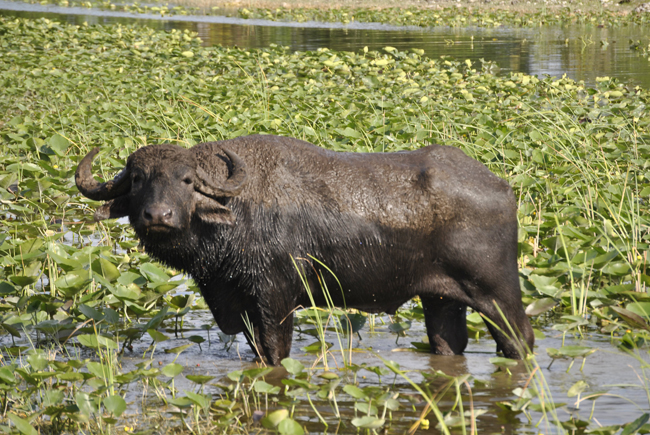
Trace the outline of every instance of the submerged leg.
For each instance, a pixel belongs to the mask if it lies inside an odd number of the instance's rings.
[[[280,318],[256,316],[244,331],[245,336],[250,347],[255,354],[263,361],[270,365],[277,366],[285,358],[289,357],[292,342],[293,326],[293,314],[289,314],[284,320]],[[252,328],[254,334],[251,334],[250,328]]]
[[[259,328],[259,340],[258,344],[265,356],[268,364],[276,366],[285,358],[289,357],[292,342],[293,328],[293,312],[283,317],[270,316],[271,318],[263,316]]]
[[[532,351],[534,336],[532,328],[523,308],[517,263],[517,227],[514,196],[509,193],[507,203],[499,205],[497,201],[480,225],[460,229],[446,234],[446,240],[450,249],[445,254],[451,276],[460,286],[466,296],[455,299],[464,301],[469,307],[486,316],[486,323],[497,344],[497,348],[510,358],[524,358],[528,351]]]
[[[267,361],[264,351],[261,345],[260,335],[258,326],[252,326],[253,334],[247,329],[244,330],[244,334],[251,350],[263,361]]]
[[[442,355],[455,355],[462,354],[468,343],[468,339],[466,321],[466,305],[446,297],[434,296],[421,296],[423,307],[427,332],[432,353]]]
[[[532,352],[534,341],[534,334],[532,328],[523,308],[520,300],[513,301],[507,298],[486,298],[477,302],[473,308],[478,311],[486,317],[485,322],[490,332],[497,344],[497,351],[502,351],[505,357],[516,359],[524,358],[528,352]],[[518,284],[517,291],[519,291]]]

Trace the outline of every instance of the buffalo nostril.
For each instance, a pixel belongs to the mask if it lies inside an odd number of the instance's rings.
[[[169,224],[172,219],[173,215],[173,211],[169,207],[153,206],[154,207],[149,207],[143,210],[143,218],[149,225],[164,224]]]

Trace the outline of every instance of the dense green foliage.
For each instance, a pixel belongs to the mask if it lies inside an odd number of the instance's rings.
[[[353,21],[364,22],[373,22],[405,26],[431,27],[438,26],[463,27],[469,26],[486,27],[498,27],[503,25],[513,27],[538,27],[548,25],[582,24],[610,26],[635,24],[640,25],[650,22],[650,14],[630,14],[626,15],[607,10],[584,12],[578,9],[566,8],[559,10],[548,10],[544,8],[536,12],[526,13],[509,10],[484,10],[467,7],[458,8],[452,7],[441,9],[434,8],[428,9],[414,7],[404,8],[392,8],[376,9],[339,8],[335,9],[300,8],[292,9],[242,8],[238,10],[237,15],[243,18],[255,18],[284,21],[316,21],[349,23]],[[219,14],[219,8],[213,11]]]
[[[558,331],[600,331],[623,336],[622,345],[641,346],[647,336],[650,307],[647,248],[649,240],[648,203],[650,192],[650,93],[646,89],[624,87],[605,77],[592,87],[567,79],[537,78],[521,74],[499,77],[489,73],[492,65],[424,58],[418,50],[350,53],[327,51],[291,53],[281,47],[259,50],[202,47],[193,34],[121,27],[66,26],[54,22],[0,19],[0,187],[0,344],[7,346],[0,371],[0,405],[34,415],[49,414],[53,427],[104,413],[106,423],[115,422],[125,409],[120,388],[135,382],[155,382],[158,376],[170,377],[171,405],[193,409],[196,417],[207,412],[211,402],[202,395],[176,398],[173,381],[183,367],[173,363],[159,369],[145,364],[130,373],[119,373],[112,364],[115,352],[144,337],[157,343],[166,340],[158,326],[183,317],[192,307],[203,308],[201,299],[191,294],[169,296],[184,281],[170,278],[177,273],[154,264],[138,249],[128,226],[114,222],[95,225],[90,217],[98,203],[78,197],[73,174],[79,159],[94,146],[102,146],[97,173],[108,179],[121,168],[130,151],[146,144],[169,142],[188,146],[257,132],[297,137],[334,150],[369,152],[405,150],[433,143],[457,146],[512,183],[519,201],[521,282],[525,302],[538,325],[554,314]],[[15,339],[65,341],[75,332],[69,343],[99,350],[100,361],[55,361],[39,349],[9,344]],[[218,426],[245,431],[251,409],[232,405],[239,398],[241,381],[260,379],[264,372],[232,374],[229,401],[215,406]],[[318,387],[299,377],[301,369],[285,384],[295,397],[312,390],[331,401],[334,377]],[[383,406],[383,412],[399,408],[396,398],[379,390],[357,392],[350,383],[344,393]],[[352,422],[353,426],[371,428],[385,424],[381,412],[366,405],[368,420]],[[299,433],[288,413],[267,424],[287,433]],[[278,394],[268,383],[248,384],[246,394]],[[555,357],[586,357],[590,349],[560,349]],[[30,423],[11,413],[13,424],[29,433]],[[479,318],[469,322],[476,337],[485,332]],[[29,351],[26,368],[10,358]],[[422,318],[417,306],[402,315],[411,320]],[[89,382],[92,393],[69,386],[79,381]],[[48,382],[46,397],[31,396]],[[395,332],[403,332],[411,323],[403,322]],[[16,393],[16,385],[26,385],[23,394]]]

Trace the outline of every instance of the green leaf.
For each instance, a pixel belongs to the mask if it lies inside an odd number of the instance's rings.
[[[351,421],[353,425],[359,428],[370,429],[378,429],[384,426],[385,420],[377,417],[371,416],[366,416],[359,418],[355,418]]]
[[[0,367],[0,382],[11,386],[15,385],[18,383],[12,370],[8,367]]]
[[[622,435],[631,435],[637,433],[648,421],[650,417],[650,414],[644,413],[638,418],[634,422],[627,424],[621,434]]]
[[[170,338],[156,330],[150,329],[148,329],[147,332],[156,343],[159,343],[167,340]]]
[[[110,412],[118,418],[126,409],[126,402],[121,396],[117,395],[112,395],[107,397],[103,401],[104,407],[105,405],[106,410]]]
[[[31,351],[27,358],[27,360],[30,364],[33,370],[38,371],[44,370],[48,365],[48,361],[45,357],[45,352],[39,349],[36,349]]]
[[[339,379],[339,376],[335,373],[331,371],[327,371],[318,375],[319,377],[324,379],[329,380]]]
[[[184,368],[182,365],[175,363],[170,363],[162,368],[162,370],[161,370],[164,375],[168,377],[173,378],[177,376],[182,372]]]
[[[38,435],[38,433],[34,427],[30,424],[28,420],[23,419],[12,413],[8,413],[7,416],[23,435]]]
[[[320,341],[316,341],[300,349],[308,353],[320,353],[323,349],[323,345]],[[325,348],[328,349],[332,347],[334,343],[326,342],[325,344]]]
[[[98,322],[104,319],[104,314],[97,310],[84,304],[82,304],[78,306],[78,310],[85,316],[89,319],[96,321],[94,322]]]
[[[355,410],[359,411],[361,414],[372,415],[376,415],[378,411],[377,407],[367,402],[356,402],[354,405]]]
[[[392,332],[397,333],[401,333],[410,329],[412,323],[409,321],[400,321],[402,322],[398,322],[392,323],[390,324],[388,329]]]
[[[160,326],[167,315],[168,313],[168,307],[164,306],[160,311],[149,320],[145,326],[144,330],[152,329],[156,329]]]
[[[536,274],[531,274],[528,279],[540,293],[551,296],[556,296],[561,290],[556,284],[558,278],[538,275]]]
[[[68,372],[64,373],[59,373],[55,376],[62,381],[69,382],[80,382],[84,380],[84,376],[80,373],[76,372]]]
[[[111,282],[115,281],[120,277],[120,273],[116,266],[106,259],[102,257],[100,257],[92,263],[92,270],[99,275]]]
[[[167,282],[169,279],[169,277],[163,270],[151,263],[145,263],[140,266],[139,270],[148,280],[152,282],[157,283]]]
[[[43,406],[46,407],[55,406],[59,404],[63,401],[64,395],[64,391],[57,389],[47,389],[43,394]]]
[[[0,296],[2,296],[12,294],[16,292],[17,290],[13,285],[6,281],[2,281],[4,282],[0,282]]]
[[[305,368],[303,364],[296,360],[291,358],[286,358],[281,361],[282,366],[291,374],[295,376],[296,375],[300,374],[304,369]]]
[[[165,349],[164,352],[167,353],[174,353],[179,354],[183,351],[192,346],[193,346],[194,343],[189,343],[191,344],[187,344],[176,347],[169,349]]]
[[[77,336],[79,343],[85,346],[90,347],[96,349],[102,348],[113,349],[113,350],[118,349],[117,343],[111,339],[100,335],[87,334]]]
[[[625,308],[629,311],[636,314],[641,317],[647,322],[650,317],[650,302],[634,302],[627,304]]]
[[[489,362],[499,367],[503,367],[506,368],[510,367],[514,367],[518,365],[518,361],[509,358],[501,357],[494,357],[489,359]]]
[[[344,128],[346,129],[342,129],[338,128],[334,129],[336,132],[346,137],[354,139],[358,139],[362,137],[362,134],[355,130],[349,127]]]
[[[362,329],[366,322],[366,316],[362,314],[358,313],[356,314],[345,314],[340,317],[340,320],[343,331],[347,334],[351,331],[352,333],[356,333]]]
[[[168,402],[173,405],[179,408],[187,408],[191,407],[194,403],[189,397],[176,397],[178,398],[169,399]]]
[[[265,376],[274,370],[273,369],[272,367],[261,367],[263,368],[258,368],[248,369],[243,371],[243,375],[247,377],[252,380],[254,380]]]
[[[17,329],[10,325],[6,323],[0,323],[0,328],[4,329],[6,331],[11,335],[16,338],[20,338],[21,336],[20,332]]]
[[[110,375],[110,371],[109,367],[99,362],[88,362],[86,365],[88,372],[92,374],[96,377],[102,379],[107,379]]]
[[[190,400],[203,409],[208,409],[210,406],[211,400],[211,396],[194,393],[190,391],[185,391],[185,393]]]
[[[205,337],[194,335],[193,336],[189,336],[188,339],[190,341],[193,343],[200,344],[206,341]]]
[[[358,387],[353,385],[348,384],[343,387],[343,391],[347,394],[351,396],[356,399],[366,400],[368,397],[366,393]]]
[[[613,435],[619,431],[621,427],[620,425],[611,425],[609,426],[597,427],[590,429],[586,430],[585,433],[592,435]]]
[[[243,381],[243,371],[241,370],[237,370],[235,371],[229,372],[227,375],[228,378],[234,382],[239,382]]]
[[[215,378],[214,376],[202,375],[186,375],[185,377],[189,380],[200,385],[202,385],[214,379]]]
[[[577,346],[563,346],[559,349],[547,348],[547,352],[551,358],[567,358],[574,359],[580,357],[585,357],[593,353],[597,350],[589,347]]]
[[[58,279],[54,282],[55,286],[59,289],[69,290],[70,291],[77,292],[83,288],[87,284],[91,281],[88,271],[82,269],[78,270],[75,270],[67,273]]]
[[[626,321],[625,322],[634,328],[645,329],[650,331],[650,326],[643,317],[629,310],[618,307],[609,307]]]
[[[285,409],[280,409],[272,412],[262,419],[261,423],[265,428],[272,429],[276,428],[281,422],[289,416],[289,411]]]
[[[285,435],[303,435],[304,431],[300,424],[294,420],[290,418],[285,418],[279,423],[277,427],[280,434]]]
[[[557,304],[556,300],[551,298],[542,298],[536,300],[532,303],[527,306],[525,311],[528,316],[535,316],[541,314],[550,310],[554,308]]]
[[[29,276],[15,275],[11,275],[8,279],[16,285],[22,288],[32,284],[37,281],[39,277],[37,276]]]
[[[109,291],[117,298],[122,301],[137,301],[141,296],[141,292],[139,288],[134,284],[127,286],[123,286],[118,284],[118,285],[108,287]]]
[[[135,284],[139,286],[146,285],[147,281],[142,275],[129,271],[123,273],[117,278],[117,282],[125,286],[129,286],[131,284]]]
[[[568,390],[567,395],[569,397],[574,397],[583,392],[588,386],[586,382],[581,380],[577,382]]]
[[[97,408],[93,401],[87,393],[82,392],[78,392],[75,396],[75,401],[78,407],[81,414],[88,418],[97,412]]]
[[[48,142],[50,147],[58,156],[63,157],[66,153],[70,145],[69,140],[59,134],[55,134],[50,138]]]
[[[631,270],[630,265],[624,262],[611,262],[601,269],[604,274],[612,275],[621,276],[627,275]]]
[[[276,386],[274,386],[264,381],[260,380],[257,380],[253,386],[254,390],[258,393],[269,394],[277,394],[281,391],[280,387]]]

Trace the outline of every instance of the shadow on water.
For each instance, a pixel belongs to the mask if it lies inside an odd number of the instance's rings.
[[[373,23],[353,23],[347,26],[337,23],[283,23],[261,20],[246,20],[237,18],[208,16],[180,16],[164,17],[153,15],[137,15],[121,12],[36,5],[0,0],[0,15],[11,17],[45,18],[78,25],[84,23],[105,25],[117,23],[151,27],[158,30],[185,29],[198,33],[206,46],[217,45],[251,48],[267,47],[271,44],[286,46],[292,50],[303,51],[326,47],[332,50],[359,51],[366,46],[371,50],[379,50],[388,45],[402,50],[423,49],[430,58],[449,56],[460,60],[469,59],[479,67],[481,59],[496,62],[502,73],[519,72],[541,76],[548,75],[560,77],[564,74],[571,78],[593,84],[596,78],[606,76],[614,77],[625,83],[650,88],[650,58],[648,54],[650,42],[650,28],[635,25],[607,28],[588,26],[524,28],[404,28]],[[640,41],[639,49],[632,49],[629,41]]]

